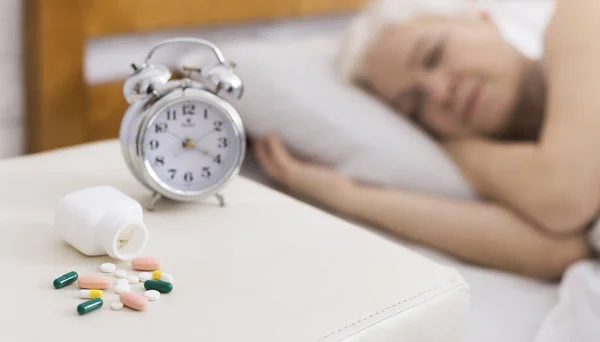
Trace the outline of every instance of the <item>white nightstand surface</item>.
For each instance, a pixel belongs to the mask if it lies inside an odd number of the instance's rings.
[[[286,341],[460,341],[470,298],[468,286],[455,270],[440,266],[373,233],[240,176],[225,192],[227,207],[219,208],[214,199],[202,204],[159,203],[156,212],[145,212],[145,221],[151,233],[145,254],[163,259],[163,271],[175,276],[174,291],[149,304],[149,310],[142,312],[110,310],[110,303],[118,298],[112,289],[105,291],[105,304],[101,309],[84,316],[77,316],[76,307],[80,302],[75,283],[58,291],[51,286],[54,278],[73,269],[81,274],[99,273],[99,264],[113,261],[108,257],[85,257],[63,242],[53,226],[53,213],[57,200],[65,194],[88,186],[111,185],[141,202],[148,201],[150,193],[137,182],[126,168],[117,142],[110,141],[0,162],[0,256],[2,309],[0,313],[0,330],[3,341],[101,341],[118,339],[124,341],[250,341],[265,342]],[[119,263],[117,268],[130,270],[127,263]]]

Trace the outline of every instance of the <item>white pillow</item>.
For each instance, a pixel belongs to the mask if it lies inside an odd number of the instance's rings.
[[[331,35],[305,38],[298,40],[259,41],[239,43],[233,46],[221,46],[227,59],[234,60],[238,65],[237,71],[245,82],[245,94],[241,101],[233,103],[240,113],[249,135],[259,136],[271,133],[278,134],[296,155],[331,166],[347,175],[368,183],[429,193],[464,198],[475,198],[475,193],[457,168],[436,142],[406,119],[361,90],[351,86],[336,77],[334,63],[340,37]],[[197,59],[191,55],[182,60]]]

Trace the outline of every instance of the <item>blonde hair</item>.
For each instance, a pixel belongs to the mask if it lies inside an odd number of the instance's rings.
[[[360,76],[365,56],[370,47],[387,27],[405,22],[420,16],[436,15],[453,18],[462,18],[475,17],[477,13],[477,8],[473,2],[468,0],[374,0],[353,21],[344,36],[337,58],[337,62],[340,74],[343,79],[350,82],[360,82]]]

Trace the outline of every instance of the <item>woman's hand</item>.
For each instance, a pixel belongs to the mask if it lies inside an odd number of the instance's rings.
[[[356,185],[349,178],[333,170],[323,166],[312,163],[301,161],[291,156],[279,138],[275,136],[268,137],[254,140],[254,148],[255,154],[260,165],[269,176],[296,194],[318,202],[336,210],[343,210],[347,202],[349,194]]]

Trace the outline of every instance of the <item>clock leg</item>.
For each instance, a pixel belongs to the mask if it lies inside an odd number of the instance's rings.
[[[224,207],[225,205],[225,201],[223,193],[217,193],[216,196],[218,200],[221,207]]]
[[[160,200],[162,196],[159,194],[155,192],[152,197],[146,208],[150,211],[153,211],[155,207],[155,204]]]

